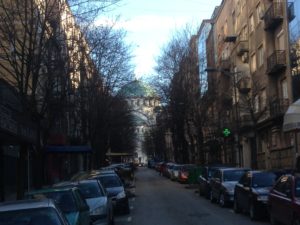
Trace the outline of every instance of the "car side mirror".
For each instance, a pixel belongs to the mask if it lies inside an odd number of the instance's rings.
[[[289,189],[285,191],[285,193],[288,198],[292,198],[292,194],[291,189],[290,191]]]

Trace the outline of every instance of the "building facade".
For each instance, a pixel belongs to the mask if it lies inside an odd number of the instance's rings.
[[[146,164],[148,160],[148,155],[143,146],[145,140],[145,136],[153,129],[156,124],[156,117],[158,110],[160,106],[160,100],[154,90],[149,86],[138,80],[135,80],[122,87],[119,94],[125,98],[129,106],[133,120],[134,126],[132,129],[134,129],[135,137],[134,136],[135,141],[134,158],[135,162],[142,164]]]
[[[291,135],[283,132],[282,126],[284,113],[292,102],[294,98],[292,90],[292,78],[290,66],[289,35],[289,29],[295,20],[293,10],[295,5],[284,1],[269,1],[257,0],[253,1],[239,0],[223,0],[220,6],[207,41],[210,49],[214,52],[214,56],[208,55],[208,67],[213,68],[208,75],[211,80],[209,83],[216,92],[215,100],[209,110],[214,112],[215,129],[221,131],[225,129],[231,130],[231,135],[227,138],[219,131],[219,139],[222,143],[219,149],[219,157],[220,161],[237,165],[262,169],[279,168],[290,168],[294,166],[294,160],[293,143]]]

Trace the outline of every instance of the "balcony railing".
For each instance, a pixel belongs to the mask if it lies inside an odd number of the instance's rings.
[[[290,2],[288,3],[288,7],[287,11],[288,15],[286,16],[288,16],[288,20],[289,22],[293,20],[295,17],[295,15],[294,2]]]
[[[267,73],[270,75],[280,71],[286,68],[286,51],[284,50],[278,50],[274,51],[267,59]]]
[[[270,102],[270,114],[271,118],[275,118],[278,117],[283,116],[287,109],[288,109],[289,105],[289,99],[285,99],[277,98],[271,101]]]
[[[249,93],[249,92],[251,89],[251,80],[250,76],[242,75],[242,77],[238,80],[237,85],[238,88],[240,93],[245,94]]]
[[[283,15],[284,10],[283,3],[282,1],[276,1],[278,2],[273,2],[269,8],[268,8],[263,17],[265,24],[265,30],[272,30],[276,28],[283,20]]]
[[[252,127],[254,124],[253,120],[252,120],[250,115],[241,115],[240,120],[240,128]]]
[[[237,55],[240,56],[244,54],[244,53],[249,51],[249,47],[248,42],[247,40],[242,40],[238,42],[237,47]]]
[[[220,65],[223,71],[224,70],[229,70],[231,65],[229,57],[227,58],[222,58],[220,62],[221,65]]]

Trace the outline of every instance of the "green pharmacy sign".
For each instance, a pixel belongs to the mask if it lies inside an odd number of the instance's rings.
[[[224,137],[228,137],[231,133],[231,132],[228,128],[224,128],[222,134],[223,132]]]

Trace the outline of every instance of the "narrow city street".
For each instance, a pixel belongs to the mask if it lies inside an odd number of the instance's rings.
[[[138,168],[136,175],[136,187],[134,191],[136,196],[130,199],[131,211],[130,215],[124,216],[117,216],[115,220],[116,225],[123,225],[127,224],[140,225],[218,225],[232,225],[269,224],[269,221],[251,221],[248,215],[242,214],[235,214],[232,208],[222,208],[215,204],[210,203],[210,201],[198,195],[195,189],[190,189],[186,187],[186,185],[171,181],[161,176],[156,171],[146,168]]]

